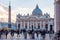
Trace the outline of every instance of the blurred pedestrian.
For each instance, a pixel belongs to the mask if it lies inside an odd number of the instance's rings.
[[[19,35],[19,30],[17,30],[17,38]]]
[[[25,29],[21,30],[23,31],[24,38],[27,39],[27,34]]]
[[[60,29],[57,34],[58,35],[57,39],[58,37],[58,40],[60,40]]]
[[[14,34],[14,30],[11,30],[11,35],[13,38]]]
[[[49,32],[49,36],[52,40],[52,38],[54,34],[54,30],[50,30]]]
[[[43,26],[41,29],[41,36],[44,40],[45,38],[46,30]]]
[[[0,40],[1,38],[2,33],[0,29]]]
[[[8,30],[3,31],[5,32],[6,38],[7,40]]]

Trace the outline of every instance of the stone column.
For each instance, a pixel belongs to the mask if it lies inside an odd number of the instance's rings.
[[[50,22],[48,22],[48,32],[50,29]]]
[[[24,22],[24,29],[25,27],[25,20]]]
[[[36,29],[38,26],[37,25],[37,21],[36,24]]]
[[[40,30],[42,26],[41,25],[41,20],[40,23]]]
[[[28,29],[29,31],[29,21],[27,24],[27,30],[28,28],[27,33],[27,38],[29,38]]]
[[[41,20],[40,22],[40,30],[41,28]]]
[[[38,24],[41,25],[41,24]],[[40,22],[39,22],[40,23]],[[40,27],[41,27],[41,26]]]
[[[60,0],[55,0],[54,5],[55,9],[54,7],[55,11],[54,9],[55,14],[54,12],[55,16],[55,25],[56,31],[55,29],[56,32],[60,30]]]
[[[20,22],[21,26],[20,30],[21,28],[22,30],[22,22]]]
[[[16,23],[17,25],[17,30],[18,28],[18,22]]]
[[[45,21],[43,21],[43,27],[45,27]]]
[[[27,29],[29,29],[29,22],[27,22]]]
[[[43,22],[41,20],[41,29],[43,26]]]

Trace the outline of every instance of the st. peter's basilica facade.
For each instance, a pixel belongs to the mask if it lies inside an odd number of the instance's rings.
[[[51,18],[49,14],[47,13],[43,14],[41,8],[40,10],[38,5],[35,6],[37,7],[33,10],[32,15],[29,15],[23,16],[19,14],[18,14],[16,19],[17,29],[25,29],[29,30],[30,28],[30,31],[33,27],[34,30],[39,30],[43,28],[44,30],[44,28],[48,30],[54,30],[54,18]]]

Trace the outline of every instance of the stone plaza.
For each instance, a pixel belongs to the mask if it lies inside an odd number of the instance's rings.
[[[46,34],[45,39],[42,38],[40,34],[39,33],[39,37],[36,37],[36,33],[34,37],[36,38],[34,39],[29,38],[32,37],[27,34],[27,39],[24,39],[24,35],[23,34],[19,34],[19,36],[16,35],[18,34],[14,34],[13,38],[10,34],[8,34],[7,39],[6,39],[5,35],[2,35],[2,36],[0,40],[49,40],[53,40],[54,36],[54,34],[53,34],[50,39],[49,34]]]

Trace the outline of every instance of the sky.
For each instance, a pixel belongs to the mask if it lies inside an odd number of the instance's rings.
[[[12,5],[12,9],[14,7],[29,7],[29,8],[33,7],[37,4],[39,4],[40,7],[44,8],[50,6],[54,5],[53,4],[53,0],[10,0]],[[0,0],[0,3],[7,5],[9,5],[8,2],[9,4],[9,0]]]
[[[50,13],[50,15],[53,19],[54,15],[54,0],[10,0],[11,4],[12,12],[12,16],[17,17],[15,16],[19,13],[22,15],[28,14],[29,13],[30,15],[38,3],[39,8],[42,10],[43,14],[47,12],[49,15]],[[8,8],[9,4],[9,0],[0,0],[0,4],[1,4]]]

